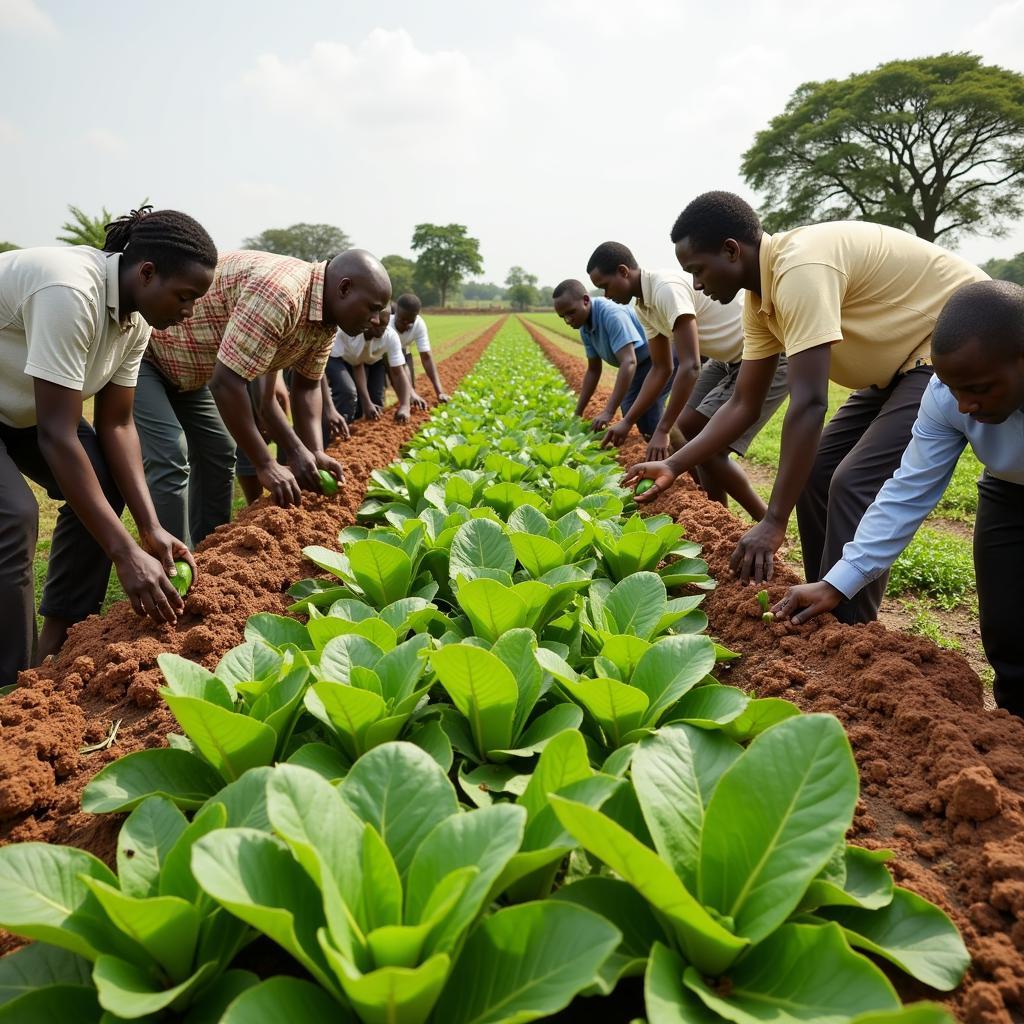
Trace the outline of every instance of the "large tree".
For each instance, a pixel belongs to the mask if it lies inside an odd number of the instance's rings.
[[[983,264],[981,268],[993,278],[1005,280],[1024,286],[1024,251],[1006,259],[992,259]]]
[[[1005,234],[1008,222],[1024,211],[1024,76],[1000,67],[983,65],[979,57],[968,52],[892,62],[844,79],[805,83],[794,92],[784,112],[770,122],[743,157],[742,172],[748,183],[766,196],[761,208],[769,231],[821,220],[864,219],[906,229],[927,240],[951,244],[963,233]]]
[[[351,240],[345,231],[332,225],[323,224],[298,223],[286,228],[268,229],[253,237],[245,239],[241,248],[258,250],[291,256],[309,262],[318,262],[329,258],[352,247]]]
[[[529,274],[519,265],[510,268],[505,283],[508,289],[508,298],[514,309],[523,310],[536,303],[538,295],[537,288],[538,279],[536,275]]]
[[[442,225],[423,223],[415,226],[411,248],[419,254],[417,261],[417,276],[423,283],[435,285],[439,293],[440,306],[444,306],[450,292],[454,291],[464,276],[483,273],[483,264],[479,249],[479,240],[468,236],[466,226],[458,224]]]
[[[398,254],[390,254],[382,257],[381,261],[388,273],[391,280],[393,299],[397,299],[400,295],[415,291],[416,262]]]

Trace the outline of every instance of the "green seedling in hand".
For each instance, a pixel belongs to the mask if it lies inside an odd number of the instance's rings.
[[[320,485],[323,493],[328,496],[334,496],[338,490],[338,482],[328,471],[320,469],[319,472]]]
[[[774,622],[775,616],[769,609],[770,605],[770,600],[767,590],[762,589],[756,596],[762,612],[762,621],[766,623],[770,623]]]
[[[191,588],[193,580],[193,572],[192,568],[188,562],[181,560],[177,560],[173,563],[177,574],[170,577],[172,585],[183,598]]]

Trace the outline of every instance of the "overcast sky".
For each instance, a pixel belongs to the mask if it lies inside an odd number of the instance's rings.
[[[222,249],[237,246],[247,235],[300,221],[333,222],[378,255],[409,252],[412,229],[420,221],[464,223],[481,242],[486,278],[503,281],[510,265],[521,264],[547,284],[582,273],[593,245],[610,237],[630,244],[644,265],[671,265],[670,225],[688,199],[709,188],[732,188],[756,202],[737,175],[741,154],[801,82],[848,75],[888,60],[970,48],[988,61],[1024,71],[1024,0],[967,5],[960,0],[863,0],[843,6],[800,0],[745,0],[696,4],[680,0],[548,0],[365,3],[346,0],[202,0],[157,5],[119,0],[0,0],[0,57],[5,85],[0,96],[0,237],[21,245],[52,244],[70,202],[96,214],[103,205],[119,213],[147,196],[158,206],[180,207],[202,221]],[[1024,250],[1024,224],[1002,239],[967,238],[959,250],[975,262]]]

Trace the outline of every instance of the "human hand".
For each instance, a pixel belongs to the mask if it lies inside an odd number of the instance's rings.
[[[730,559],[730,567],[745,586],[750,580],[758,584],[771,580],[774,570],[774,555],[785,539],[785,529],[765,519],[751,527],[740,539]]]
[[[300,486],[293,472],[287,467],[271,461],[257,469],[256,474],[262,488],[270,492],[271,497],[275,504],[284,507],[301,504]],[[315,475],[315,462],[307,450],[306,454],[312,466]]]
[[[131,543],[112,557],[115,570],[126,596],[137,614],[149,616],[153,621],[173,624],[184,610],[184,601],[171,582],[169,574],[176,557],[186,561],[194,568],[192,557],[183,544],[162,529],[158,528],[140,536],[140,544]]]
[[[647,447],[646,456],[649,461],[664,461],[671,453],[671,446],[668,432],[657,428],[652,435]]]
[[[622,479],[621,485],[625,487],[634,488],[644,479],[653,481],[651,488],[641,494],[636,495],[635,500],[640,503],[651,501],[671,486],[675,480],[677,475],[666,461],[652,461],[633,465],[627,470]]]
[[[615,425],[607,429],[601,443],[601,447],[604,448],[611,446],[619,447],[624,443],[629,433],[632,428],[632,424],[626,420],[619,420]]]
[[[798,625],[809,621],[817,616],[831,611],[845,599],[845,595],[825,580],[813,583],[803,584],[791,587],[786,594],[772,609],[772,613],[780,620],[788,620]]]

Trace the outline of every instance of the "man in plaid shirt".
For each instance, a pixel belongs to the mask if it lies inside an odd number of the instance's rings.
[[[161,524],[194,546],[215,527],[230,520],[236,443],[254,464],[259,482],[280,506],[300,504],[300,487],[320,492],[318,472],[322,468],[341,481],[342,465],[324,453],[321,380],[337,328],[353,334],[379,323],[379,313],[389,305],[391,287],[387,272],[378,260],[363,250],[350,250],[326,262],[310,263],[287,256],[247,250],[221,253],[210,291],[195,305],[192,317],[174,328],[152,334],[136,390],[135,415],[148,482]],[[276,463],[257,425],[247,385],[258,377],[291,368],[293,428],[275,401],[262,402],[260,412],[268,431],[287,456],[287,466]]]

